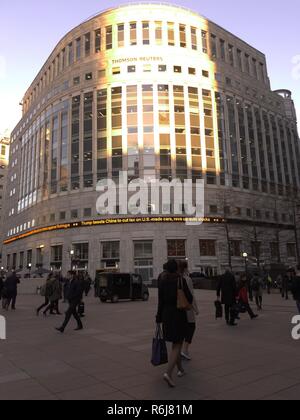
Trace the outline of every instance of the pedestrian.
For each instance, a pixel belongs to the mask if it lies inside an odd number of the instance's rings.
[[[50,302],[47,308],[43,311],[44,316],[47,316],[48,311],[50,311],[50,315],[55,315],[54,311],[55,311],[57,315],[61,315],[60,311],[59,310],[59,300],[60,300],[62,296],[61,285],[58,276],[52,274],[51,279],[51,294],[49,297],[49,302]]]
[[[20,281],[15,272],[13,270],[8,276],[4,283],[3,289],[4,289],[5,296],[6,302],[5,300],[4,310],[8,310],[11,304],[11,310],[16,310],[16,306],[17,292],[18,284],[20,284]]]
[[[176,260],[171,260],[165,265],[166,271],[162,276],[161,274],[158,291],[158,309],[156,319],[157,324],[163,324],[163,331],[165,340],[172,343],[172,350],[169,356],[169,360],[167,372],[163,376],[163,378],[172,389],[176,386],[173,380],[173,373],[176,366],[178,370],[177,376],[180,377],[184,376],[184,370],[182,364],[181,354],[183,343],[187,335],[188,328],[187,311],[178,308],[178,289],[180,288],[183,292],[189,304],[193,304],[193,297],[188,287],[185,279],[180,277],[178,273],[178,266]]]
[[[84,280],[84,288],[85,296],[88,297],[88,295],[91,289],[92,281],[92,280],[88,273],[85,273]]]
[[[242,276],[241,279],[239,291],[237,297],[239,303],[243,305],[252,320],[258,317],[258,315],[254,314],[254,313],[251,308],[249,302],[247,286],[247,281],[246,276]]]
[[[263,281],[259,275],[258,273],[255,273],[251,281],[251,286],[254,293],[255,300],[257,307],[257,308],[260,312],[262,310],[263,298]]]
[[[42,287],[41,292],[41,296],[44,296],[45,300],[45,301],[36,311],[37,316],[39,316],[40,311],[44,308],[47,308],[50,303],[50,297],[52,294],[52,274],[50,274],[47,279],[45,285]]]
[[[187,311],[187,315],[188,325],[187,334],[184,341],[181,354],[182,358],[190,362],[191,358],[189,351],[190,346],[192,342],[196,329],[196,318],[199,314],[199,311],[196,299],[195,299],[193,282],[189,274],[188,269],[188,265],[187,261],[178,261],[178,269],[179,273],[185,280],[189,289],[189,290],[193,297],[193,304],[192,309]]]
[[[70,286],[71,278],[69,272],[64,280],[63,287],[63,301],[64,303],[68,302],[68,298]]]
[[[292,287],[292,291],[293,297],[296,302],[297,308],[300,315],[300,265],[298,265],[297,268],[297,270],[293,279]]]
[[[234,275],[228,268],[225,273],[220,277],[217,288],[217,297],[225,307],[225,318],[227,325],[232,326],[236,326],[234,313],[230,309],[236,304],[236,294],[237,290],[236,281]]]
[[[67,326],[72,316],[73,316],[77,323],[77,327],[74,331],[79,331],[83,329],[83,325],[80,317],[77,311],[77,308],[82,300],[83,292],[82,283],[78,276],[77,276],[75,272],[69,272],[69,276],[71,277],[71,281],[70,286],[68,298],[69,303],[69,307],[66,314],[64,322],[60,328],[55,329],[63,334]]]
[[[273,283],[272,276],[271,278],[270,274],[267,273],[266,276],[267,292],[269,296],[271,293],[271,291]]]
[[[279,274],[277,277],[276,281],[277,285],[278,289],[279,288],[281,296],[283,292],[283,278],[282,274]]]
[[[286,270],[286,274],[283,279],[283,292],[282,297],[286,299],[287,300],[289,300],[289,293],[292,282],[293,276],[294,278],[295,271],[293,267],[289,267],[287,271]]]

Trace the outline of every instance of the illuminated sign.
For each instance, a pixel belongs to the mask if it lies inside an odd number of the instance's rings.
[[[185,223],[189,222],[214,223],[224,223],[226,219],[220,218],[215,218],[179,217],[137,217],[115,218],[110,218],[86,221],[75,222],[71,223],[59,224],[35,229],[19,235],[13,237],[2,242],[6,245],[14,242],[31,236],[54,231],[97,226],[110,225],[150,223]]]
[[[161,62],[163,61],[163,57],[149,56],[145,56],[147,57],[129,57],[117,59],[112,60],[112,63],[113,65],[125,63],[142,62]]]

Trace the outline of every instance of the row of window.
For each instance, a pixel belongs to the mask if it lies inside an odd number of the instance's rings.
[[[195,27],[191,27],[184,24],[177,24],[169,22],[154,21],[156,22],[145,21],[139,22],[121,23],[117,25],[110,25],[104,28],[97,29],[93,33],[89,32],[71,42],[59,53],[45,72],[28,98],[25,99],[24,108],[25,113],[41,93],[44,88],[48,85],[67,67],[72,65],[77,61],[84,57],[88,57],[93,53],[97,54],[104,50],[108,51],[114,48],[121,48],[127,46],[146,46],[152,43],[158,46],[168,45],[170,47],[180,46],[182,48],[189,48],[195,51],[201,51],[205,54],[209,53],[212,60],[219,59],[224,61],[231,65],[265,83],[266,80],[265,67],[264,63],[259,61],[245,52],[213,34]],[[154,32],[155,34],[154,39],[150,34]]]
[[[73,268],[78,269],[88,269],[90,248],[89,243],[74,243],[71,248],[72,252],[64,250],[63,245],[56,245],[51,247],[50,252],[50,266],[54,269],[62,269],[64,258],[64,251],[67,252],[67,256],[71,261]],[[100,253],[98,262],[99,268],[118,268],[120,261],[120,241],[104,241],[100,243]],[[153,241],[149,240],[146,241],[138,240],[133,242],[134,256],[135,266],[140,268],[153,265]],[[10,269],[34,269],[33,264],[34,260],[33,249],[26,250],[19,253],[19,259],[17,253],[7,255],[7,268]],[[167,255],[169,259],[187,259],[186,246],[186,240],[180,239],[171,239],[167,241]],[[217,257],[218,253],[217,249],[218,243],[216,240],[206,239],[199,239],[199,257]],[[231,257],[243,258],[245,243],[240,240],[230,240]],[[268,245],[269,249],[264,249],[264,255],[269,254],[272,260],[280,258],[281,251],[279,242],[270,242]],[[246,248],[251,250],[249,258],[261,258],[262,254],[262,243],[258,241],[253,241]],[[42,244],[36,249],[35,260],[36,267],[43,266],[45,262],[45,248]],[[295,259],[297,254],[296,244],[291,242],[286,244],[286,250],[287,258],[291,259]]]

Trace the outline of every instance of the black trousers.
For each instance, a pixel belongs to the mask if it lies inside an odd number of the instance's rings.
[[[40,306],[37,310],[37,312],[40,312],[41,310],[49,305],[49,300],[46,296],[45,298],[45,303]]]
[[[54,312],[55,310],[56,314],[59,314],[59,302],[57,299],[56,301],[52,301],[45,310],[44,313],[45,314],[47,314],[48,311],[50,311],[50,314],[53,314],[53,310]]]
[[[229,324],[229,323],[233,324],[235,322],[235,318],[233,312],[231,311],[232,305],[225,304],[225,318],[227,323]]]
[[[11,304],[12,309],[15,309],[16,305],[17,294],[15,293],[12,294],[11,293],[7,299],[6,306],[8,309]]]
[[[255,316],[255,315],[250,306],[249,303],[248,304],[244,304],[245,308],[249,315],[252,320]]]
[[[78,328],[82,328],[83,326],[81,319],[77,311],[77,308],[80,302],[76,302],[70,302],[70,304],[68,309],[66,313],[65,320],[62,326],[63,331],[67,326],[72,316],[73,316],[77,323]]]
[[[257,307],[259,308],[263,307],[262,306],[263,299],[262,296],[258,296],[258,294],[255,298]]]

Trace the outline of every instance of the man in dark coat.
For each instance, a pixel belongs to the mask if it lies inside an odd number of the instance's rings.
[[[220,278],[217,288],[217,296],[219,300],[221,297],[221,302],[225,307],[225,316],[227,324],[231,326],[235,326],[235,317],[233,311],[231,311],[232,306],[236,303],[236,294],[237,290],[235,278],[233,274],[228,269]]]
[[[65,320],[63,324],[60,328],[56,328],[58,332],[64,333],[65,329],[67,326],[72,316],[74,317],[77,323],[77,327],[74,331],[79,331],[83,329],[83,325],[80,317],[78,313],[77,308],[80,303],[82,299],[84,290],[82,282],[80,278],[73,272],[68,273],[73,277],[71,281],[68,295],[69,307],[66,313]]]
[[[8,310],[11,303],[11,307],[13,311],[14,310],[16,309],[17,289],[18,285],[20,281],[15,272],[11,272],[13,273],[9,274],[5,282],[4,283],[4,288],[6,296],[6,300],[5,309]]]

